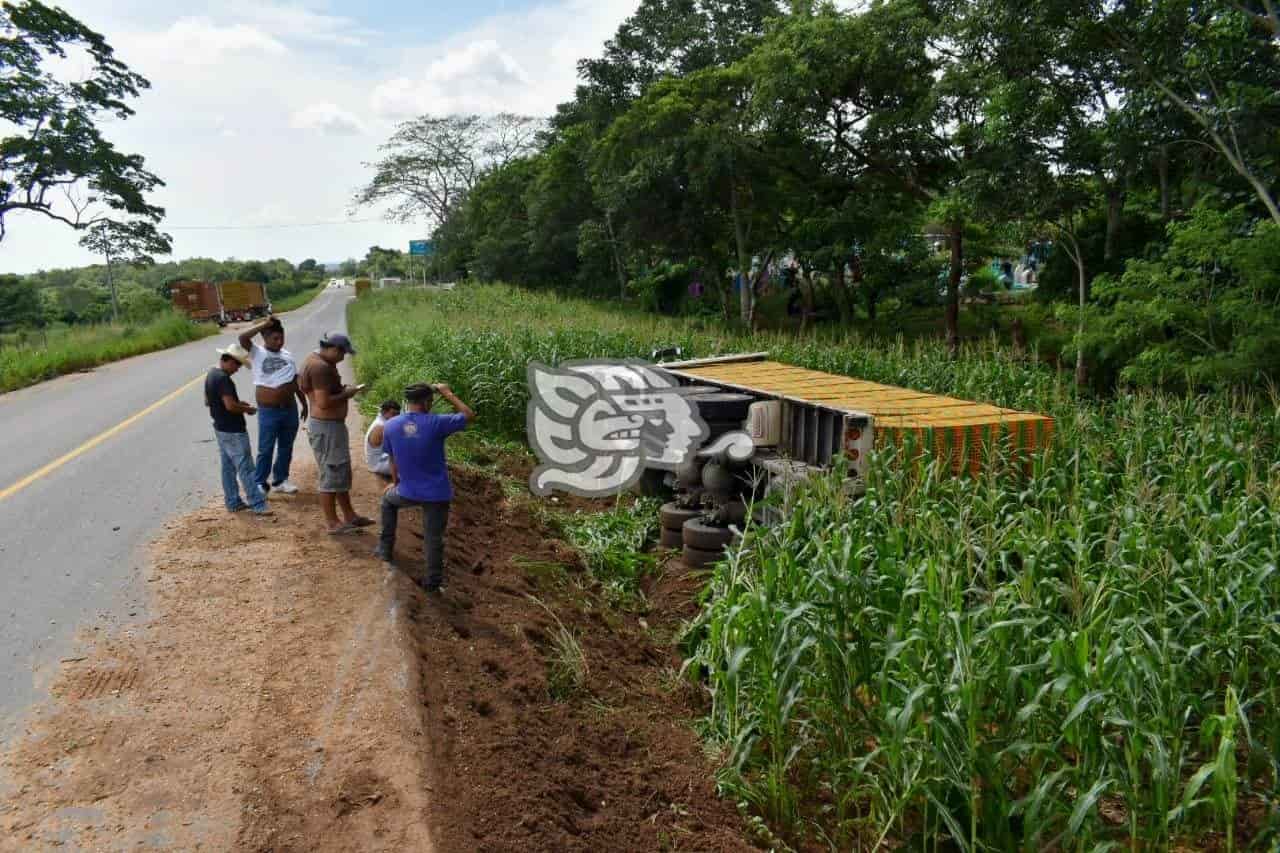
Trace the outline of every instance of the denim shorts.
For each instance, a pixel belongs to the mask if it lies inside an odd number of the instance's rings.
[[[352,472],[348,431],[346,422],[310,419],[308,430],[309,440],[316,460],[319,476],[318,492],[326,493],[336,493],[349,492],[352,484]]]

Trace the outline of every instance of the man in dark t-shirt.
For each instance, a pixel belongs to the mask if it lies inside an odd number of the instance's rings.
[[[270,515],[266,502],[266,495],[257,483],[251,448],[244,416],[256,414],[256,407],[240,401],[232,376],[241,366],[249,361],[248,352],[234,344],[224,349],[218,349],[219,363],[208,371],[204,384],[205,404],[209,409],[219,450],[225,504],[228,512],[237,512],[249,507],[256,515]],[[247,497],[247,501],[241,498],[237,484],[237,475]]]

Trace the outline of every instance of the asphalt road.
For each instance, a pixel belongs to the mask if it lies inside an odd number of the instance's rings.
[[[146,617],[142,573],[146,547],[166,521],[221,495],[218,458],[202,391],[202,374],[217,360],[213,350],[232,341],[239,332],[230,329],[224,334],[0,395],[0,745],[8,741],[27,710],[44,695],[63,658],[71,652],[77,631],[108,623],[125,624]],[[287,347],[301,363],[325,331],[345,328],[345,308],[352,292],[328,289],[307,306],[284,316]],[[4,498],[4,491],[95,440],[95,444]],[[241,399],[252,400],[252,382],[247,368],[234,376]],[[294,455],[307,452],[305,432],[300,432]],[[256,429],[251,418],[250,432],[256,452]]]

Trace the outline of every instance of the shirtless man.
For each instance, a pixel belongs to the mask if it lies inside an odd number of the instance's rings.
[[[239,338],[240,345],[249,352],[259,418],[259,439],[255,473],[257,482],[265,494],[274,489],[283,494],[294,494],[299,490],[289,479],[294,442],[301,422],[308,418],[308,402],[297,382],[297,365],[291,353],[283,348],[285,339],[283,326],[277,317],[270,317],[244,331]],[[255,344],[253,339],[259,332],[262,336],[262,347]]]
[[[311,403],[312,418],[308,430],[309,438],[317,464],[322,508],[329,533],[335,535],[349,533],[374,523],[371,519],[358,515],[352,506],[349,493],[353,479],[346,421],[349,400],[365,389],[363,385],[347,386],[342,383],[337,366],[348,354],[356,354],[348,335],[332,331],[321,339],[318,349],[306,358],[299,374],[299,383]],[[337,509],[342,511],[342,520],[338,518]]]

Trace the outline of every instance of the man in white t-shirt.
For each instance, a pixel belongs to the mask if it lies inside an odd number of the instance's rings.
[[[307,399],[298,386],[296,362],[290,352],[283,348],[285,337],[283,326],[277,318],[271,316],[240,334],[239,342],[249,353],[258,410],[259,438],[256,462],[256,480],[265,493],[273,489],[283,494],[295,494],[299,489],[288,480],[294,443],[301,422],[309,416]],[[263,345],[258,345],[251,339],[261,332]],[[300,414],[295,399],[301,405]]]
[[[367,469],[389,480],[390,476],[390,458],[383,445],[383,436],[385,425],[394,418],[401,414],[401,405],[396,400],[386,400],[381,404],[379,413],[366,432],[364,445]]]

